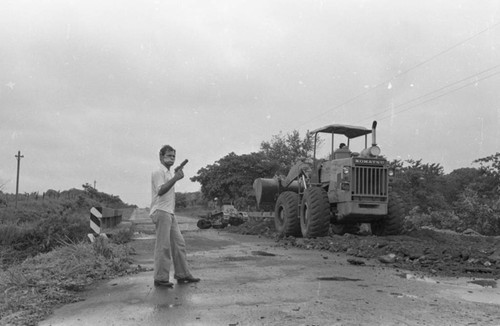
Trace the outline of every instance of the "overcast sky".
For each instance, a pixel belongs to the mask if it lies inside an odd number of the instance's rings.
[[[0,4],[0,182],[6,192],[15,193],[17,160],[14,156],[21,150],[20,193],[51,189],[64,190],[95,182],[97,190],[120,196],[125,202],[143,207],[150,204],[150,173],[158,164],[158,150],[165,143],[177,148],[178,163],[188,157],[184,179],[177,184],[176,192],[198,191],[201,186],[188,180],[200,169],[230,153],[243,154],[259,151],[261,141],[269,141],[273,135],[299,130],[301,134],[328,124],[341,123],[370,127],[373,120],[378,120],[377,141],[387,158],[421,159],[426,163],[440,163],[447,173],[462,167],[474,167],[472,160],[500,152],[500,1],[442,1],[360,0],[331,1],[219,0],[181,1],[3,0]]]

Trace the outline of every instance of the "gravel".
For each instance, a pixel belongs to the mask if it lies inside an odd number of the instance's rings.
[[[258,235],[276,239],[277,246],[288,247],[296,247],[311,250],[327,251],[346,254],[352,257],[348,259],[349,263],[362,266],[371,260],[375,260],[389,267],[439,276],[456,277],[474,277],[500,279],[500,237],[490,237],[480,235],[470,230],[460,234],[447,230],[441,230],[426,228],[415,230],[403,235],[393,236],[374,236],[367,232],[360,234],[331,235],[324,237],[311,239],[279,236],[275,231],[273,219],[267,218],[259,221],[250,221],[238,226],[231,226],[225,229],[234,233]]]

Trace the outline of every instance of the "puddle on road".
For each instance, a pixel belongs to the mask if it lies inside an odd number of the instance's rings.
[[[426,276],[419,276],[414,274],[404,273],[399,273],[401,274],[396,274],[398,277],[403,278],[409,280],[413,280],[422,281],[430,283],[439,283],[439,282],[433,279]]]
[[[467,280],[466,278],[462,278],[461,282],[459,277],[456,281],[452,280],[444,281],[441,282],[429,277],[425,276],[419,276],[414,274],[406,273],[401,273],[399,274],[395,274],[399,277],[409,280],[413,280],[422,281],[430,283],[439,283],[455,285],[460,285],[461,283],[470,284],[474,284],[483,287],[497,288],[497,281],[492,279],[479,279]]]
[[[493,293],[490,291],[487,292],[483,291],[479,291],[475,292],[471,291],[467,291],[467,293],[459,292],[457,290],[456,294],[461,298],[464,300],[471,301],[469,302],[484,303],[491,304],[500,305],[500,294],[498,293]]]
[[[479,285],[483,287],[486,287],[497,288],[497,282],[494,280],[472,280],[474,281],[469,281],[466,283],[470,283]]]
[[[253,260],[257,259],[255,257],[247,256],[227,256],[222,258],[224,259],[222,260],[227,261],[240,261]]]
[[[331,277],[320,277],[316,278],[319,280],[328,281],[362,281],[362,279],[357,279],[344,277],[338,276],[335,276]]]
[[[429,277],[416,275],[407,273],[396,274],[403,279],[421,281],[433,284],[441,284],[449,288],[441,291],[447,295],[453,294],[464,300],[471,302],[484,303],[500,305],[500,291],[497,280],[487,279],[472,279],[464,278],[450,279],[438,281]]]
[[[231,255],[223,257],[224,260],[227,261],[238,261],[255,260],[259,258],[253,256],[277,256],[274,254],[263,251],[251,251],[252,256],[247,256],[249,255],[243,256],[237,256]]]
[[[404,293],[391,292],[390,295],[398,298],[403,298],[407,297],[408,298],[415,299],[419,298],[417,296]]]
[[[166,309],[177,307],[181,306],[182,304],[178,303],[180,304],[165,304],[155,305],[153,309],[156,311],[162,311]]]
[[[274,254],[263,251],[253,251],[251,252],[253,255],[264,256],[277,256]]]

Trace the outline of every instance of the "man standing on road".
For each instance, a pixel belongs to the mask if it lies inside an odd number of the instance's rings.
[[[174,186],[176,182],[184,177],[182,168],[177,169],[172,176],[170,169],[175,162],[176,154],[175,148],[165,144],[160,150],[159,157],[161,165],[158,170],[154,171],[151,178],[152,192],[152,201],[150,211],[150,216],[155,225],[156,233],[156,238],[154,256],[154,286],[162,286],[173,287],[173,283],[170,282],[169,273],[172,260],[174,267],[174,277],[179,284],[188,283],[199,282],[200,278],[194,278],[191,274],[188,267],[187,260],[185,241],[181,233],[176,219],[174,214],[175,208],[175,190]]]

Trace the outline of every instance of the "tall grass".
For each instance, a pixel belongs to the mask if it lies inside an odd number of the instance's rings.
[[[104,279],[131,271],[128,246],[116,245],[107,239],[100,237],[94,243],[82,242],[76,243],[66,242],[61,246],[47,253],[40,254],[34,257],[26,259],[22,264],[14,265],[0,273],[0,293],[4,293],[0,300],[0,325],[33,325],[50,313],[55,305],[72,302],[80,300],[77,293],[97,280]]]
[[[108,278],[131,271],[128,246],[116,244],[104,238],[98,238],[96,242],[90,243],[87,238],[89,230],[89,209],[93,206],[107,206],[92,197],[79,196],[75,199],[64,198],[25,202],[16,209],[12,207],[0,207],[0,325],[34,325],[51,311],[55,305],[72,302],[79,300],[77,293],[96,280]],[[124,243],[131,239],[131,230],[124,230],[117,239]],[[114,208],[120,208],[119,199],[112,197]],[[123,208],[129,206],[122,203]]]
[[[14,224],[10,223],[8,224],[0,224],[0,245],[10,245],[14,243],[19,239],[24,237],[26,233],[26,229]]]
[[[103,206],[92,199],[79,196],[75,201],[65,198],[31,202],[25,203],[16,210],[12,207],[0,208],[0,268],[4,269],[14,263],[37,254],[47,252],[59,246],[62,241],[78,242],[85,240],[90,231],[89,220],[89,211],[92,206]],[[131,230],[121,231],[117,239],[121,244],[130,241],[131,235]]]

